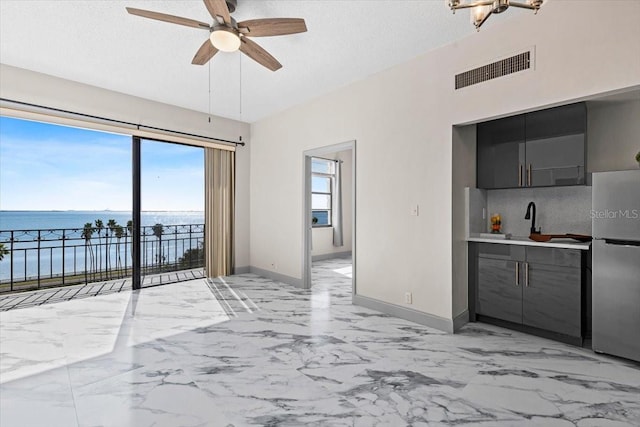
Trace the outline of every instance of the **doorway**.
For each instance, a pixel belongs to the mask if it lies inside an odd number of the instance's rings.
[[[191,280],[204,277],[205,181],[204,148],[169,142],[145,139],[141,139],[140,173],[140,270],[142,287],[147,287]]]
[[[355,295],[356,287],[356,202],[356,140],[305,151],[303,155],[304,175],[302,247],[303,251],[303,288],[310,289],[313,285],[313,263],[323,263],[337,273],[351,277],[351,293]]]

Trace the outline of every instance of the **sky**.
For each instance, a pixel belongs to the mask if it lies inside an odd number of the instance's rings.
[[[130,211],[132,195],[131,186],[131,136],[121,135],[4,117],[0,117],[0,210],[105,210]],[[142,210],[165,211],[204,211],[204,153],[202,148],[143,140],[141,152],[142,162]]]

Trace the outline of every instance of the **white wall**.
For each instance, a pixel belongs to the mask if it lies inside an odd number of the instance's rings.
[[[452,141],[452,259],[460,261],[457,267],[452,269],[453,297],[453,312],[458,315],[466,310],[468,302],[467,282],[468,278],[468,246],[466,241],[467,235],[467,216],[465,202],[465,188],[476,188],[476,125],[453,126]]]
[[[639,167],[635,160],[635,156],[640,150],[640,97],[639,99],[620,102],[597,101],[588,103],[588,172],[595,172],[635,169]]]
[[[13,100],[35,104],[149,126],[167,129],[228,140],[236,140],[240,137],[249,144],[236,150],[237,167],[236,174],[236,250],[235,257],[237,266],[249,266],[249,238],[247,230],[249,229],[249,163],[250,129],[249,124],[214,116],[209,123],[209,115],[202,113],[123,94],[11,66],[0,64],[0,97]]]
[[[636,43],[640,36],[640,1],[617,1],[615,14],[605,2],[550,1],[537,15],[521,14],[451,45],[437,50],[275,116],[252,124],[251,179],[251,264],[268,271],[272,262],[278,266],[278,273],[301,279],[301,217],[303,185],[301,153],[305,150],[349,140],[357,140],[357,294],[450,320],[466,309],[466,281],[453,281],[453,270],[466,269],[466,258],[453,253],[453,206],[452,125],[469,123],[565,103],[607,92],[640,85],[640,59]],[[454,91],[454,74],[524,50],[534,44],[536,49],[535,69]],[[409,306],[403,303],[403,292],[412,292],[414,304]],[[420,216],[410,216],[410,206],[420,204]]]
[[[343,246],[333,246],[333,227],[321,227],[313,228],[312,233],[312,240],[313,244],[312,251],[312,256],[328,255],[334,253],[343,253],[352,251],[352,150],[347,150],[321,156],[323,157],[342,161],[342,195],[343,217]]]

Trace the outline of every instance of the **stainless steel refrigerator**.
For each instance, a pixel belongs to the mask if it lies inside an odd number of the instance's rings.
[[[592,232],[593,236],[592,253],[592,344],[595,351],[640,361],[640,170],[593,173]]]

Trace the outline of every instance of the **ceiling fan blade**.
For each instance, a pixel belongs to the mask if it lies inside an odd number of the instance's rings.
[[[196,28],[200,28],[210,30],[210,25],[206,23],[186,18],[145,10],[135,8],[127,7],[126,9],[128,13],[139,16],[151,19],[172,23]]]
[[[275,36],[292,34],[306,32],[307,28],[304,19],[298,18],[268,18],[264,19],[256,19],[243,21],[238,23],[238,29],[246,35],[252,37]],[[242,30],[246,28],[246,32]]]
[[[195,55],[192,61],[192,64],[197,65],[205,65],[219,50],[212,45],[211,41],[208,38],[201,46]]]
[[[271,55],[265,50],[256,43],[249,39],[245,37],[241,37],[240,51],[259,63],[272,71],[275,71],[282,68],[282,64],[281,64]]]
[[[215,21],[219,15],[223,19],[224,23],[229,24],[231,23],[231,19],[229,10],[225,0],[203,0],[206,7]]]

